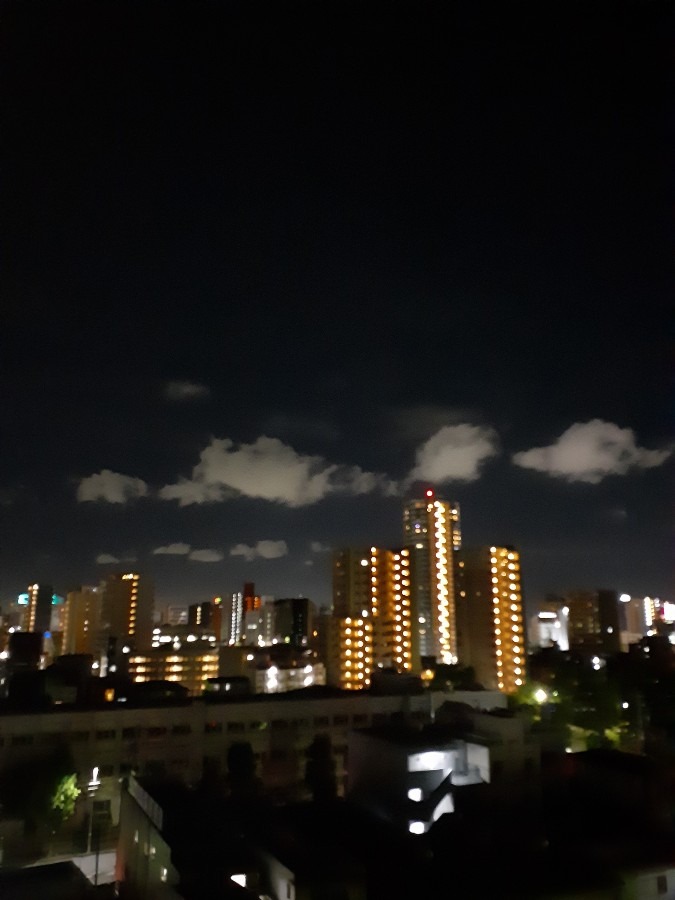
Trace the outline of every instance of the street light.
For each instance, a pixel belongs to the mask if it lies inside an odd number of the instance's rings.
[[[88,828],[87,847],[87,855],[91,854],[92,846],[93,822],[94,816],[94,799],[96,792],[100,786],[101,782],[99,778],[99,767],[97,766],[92,769],[92,776],[87,787],[87,792],[90,799],[90,812]],[[99,857],[99,843],[97,842],[95,865],[94,885],[97,886]]]
[[[546,692],[541,687],[535,691],[534,695],[534,699],[540,704],[544,703],[548,700],[548,696]]]

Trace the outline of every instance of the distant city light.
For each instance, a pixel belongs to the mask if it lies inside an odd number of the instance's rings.
[[[667,601],[664,601],[662,608],[662,613],[664,621],[670,624],[671,623],[675,622],[675,604]]]
[[[538,703],[542,704],[547,701],[548,697],[547,692],[540,688],[534,692],[534,698]]]
[[[622,593],[619,597],[619,600],[624,603],[630,602],[632,596],[626,593]]]

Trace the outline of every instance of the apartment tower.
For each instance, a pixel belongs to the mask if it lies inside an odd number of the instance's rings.
[[[411,617],[410,552],[408,548],[388,549],[371,546],[366,548],[348,548],[335,551],[333,559],[333,616],[331,649],[327,652],[335,658],[327,663],[329,674],[338,673],[337,681],[343,688],[368,686],[372,670],[378,668],[409,672],[416,667],[419,656],[416,652]]]
[[[134,572],[110,574],[102,585],[101,630],[109,648],[111,638],[115,643],[126,642],[136,650],[143,650],[151,647],[154,605],[154,589],[151,581],[144,576]]]
[[[455,613],[454,568],[454,555],[461,547],[460,513],[458,504],[438,498],[432,489],[427,489],[422,499],[411,499],[405,503],[403,513],[404,543],[410,554],[411,607],[419,656],[433,657],[443,663],[454,663],[457,659],[457,643]]]
[[[513,693],[525,680],[526,648],[519,553],[511,546],[492,546],[461,550],[457,562],[457,614],[458,656],[461,664],[473,667],[477,681],[487,689],[497,689]]]
[[[95,655],[98,649],[98,642],[101,618],[102,592],[100,588],[83,586],[77,591],[67,593],[63,619],[63,654],[90,654]]]

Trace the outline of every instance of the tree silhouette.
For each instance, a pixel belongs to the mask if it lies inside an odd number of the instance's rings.
[[[307,750],[307,760],[305,774],[305,780],[316,803],[328,803],[335,800],[337,796],[337,789],[336,768],[333,756],[331,741],[329,735],[317,735]]]
[[[6,813],[22,817],[27,831],[33,831],[39,824],[48,822],[53,815],[54,809],[52,802],[63,779],[70,777],[74,778],[75,765],[67,745],[55,747],[52,752],[41,756],[18,759],[5,768],[0,774],[0,801]]]
[[[227,779],[230,795],[233,800],[249,801],[257,797],[260,791],[260,782],[256,775],[256,761],[250,742],[234,742],[227,751],[227,761],[228,775]]]

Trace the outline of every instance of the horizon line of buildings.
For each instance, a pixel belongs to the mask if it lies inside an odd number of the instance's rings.
[[[573,592],[545,603],[530,621],[529,643],[524,609],[520,553],[510,545],[463,548],[459,504],[439,498],[431,487],[403,504],[401,545],[393,548],[368,546],[336,548],[332,561],[332,608],[321,611],[308,597],[276,598],[256,595],[254,582],[245,582],[243,590],[184,608],[173,606],[157,614],[152,580],[134,571],[111,573],[98,585],[69,592],[64,601],[46,584],[33,583],[19,598],[17,624],[6,629],[40,634],[43,663],[60,655],[91,654],[96,674],[128,674],[137,681],[160,679],[188,683],[191,693],[199,693],[209,679],[219,675],[252,677],[266,655],[248,653],[235,665],[236,656],[219,654],[219,648],[238,646],[260,649],[278,644],[312,652],[300,661],[303,669],[313,666],[310,684],[326,683],[354,691],[367,687],[378,670],[430,679],[437,664],[457,664],[474,669],[475,681],[487,689],[514,692],[525,682],[528,649],[554,642],[563,650],[572,645],[597,652],[617,652],[631,637],[638,641],[661,615],[658,605],[621,596],[613,591]],[[262,679],[265,688],[309,683],[299,677]]]

